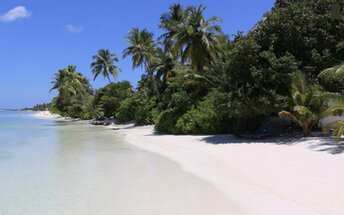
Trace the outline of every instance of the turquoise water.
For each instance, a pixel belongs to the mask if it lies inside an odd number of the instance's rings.
[[[0,215],[74,215],[153,214],[210,214],[215,211],[227,207],[227,202],[218,191],[208,184],[189,174],[182,171],[178,165],[162,157],[141,150],[123,142],[122,136],[114,131],[110,131],[101,127],[95,127],[84,123],[66,122],[34,118],[33,113],[23,112],[0,112]],[[207,205],[206,209],[201,205]]]
[[[121,150],[120,144],[116,144],[115,136],[104,130],[81,124],[55,121],[35,118],[32,113],[16,112],[0,112],[0,214],[88,214],[91,207],[85,204],[92,199],[92,192],[96,193],[95,189],[104,189],[101,184],[109,187],[109,178],[115,178],[115,173],[120,171],[116,170],[116,166],[106,166],[107,158],[111,162],[117,162],[126,154],[122,152],[121,156],[107,156],[112,150]],[[110,177],[102,179],[107,173]],[[124,150],[131,150],[127,146]],[[109,195],[106,191],[103,195]]]

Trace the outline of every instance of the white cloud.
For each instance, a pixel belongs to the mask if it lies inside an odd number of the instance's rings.
[[[0,15],[0,21],[5,22],[12,22],[18,19],[27,18],[31,17],[32,16],[32,12],[28,10],[27,10],[25,6],[18,6],[10,10],[6,13],[2,15]]]
[[[76,26],[69,24],[70,25],[66,25],[65,27],[69,32],[74,33],[79,33],[83,31],[83,27],[81,26]]]

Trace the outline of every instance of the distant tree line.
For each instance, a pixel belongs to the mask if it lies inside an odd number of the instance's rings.
[[[50,103],[45,103],[41,104],[38,104],[30,108],[27,108],[27,107],[21,110],[28,111],[26,110],[37,111],[45,111],[49,110],[50,106]]]

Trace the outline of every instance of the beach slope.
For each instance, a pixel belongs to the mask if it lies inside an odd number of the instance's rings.
[[[127,142],[141,148],[164,156],[179,163],[185,171],[189,172],[210,183],[223,192],[228,199],[237,205],[247,214],[275,215],[316,214],[343,214],[344,208],[344,154],[332,141],[319,138],[306,138],[291,140],[272,140],[264,142],[250,142],[227,135],[203,136],[180,136],[155,134],[152,126],[116,130],[122,134]],[[335,154],[333,150],[337,150]]]

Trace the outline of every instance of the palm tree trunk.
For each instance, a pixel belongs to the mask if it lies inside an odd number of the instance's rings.
[[[107,78],[109,82],[110,85],[112,83],[110,77],[108,75]]]

